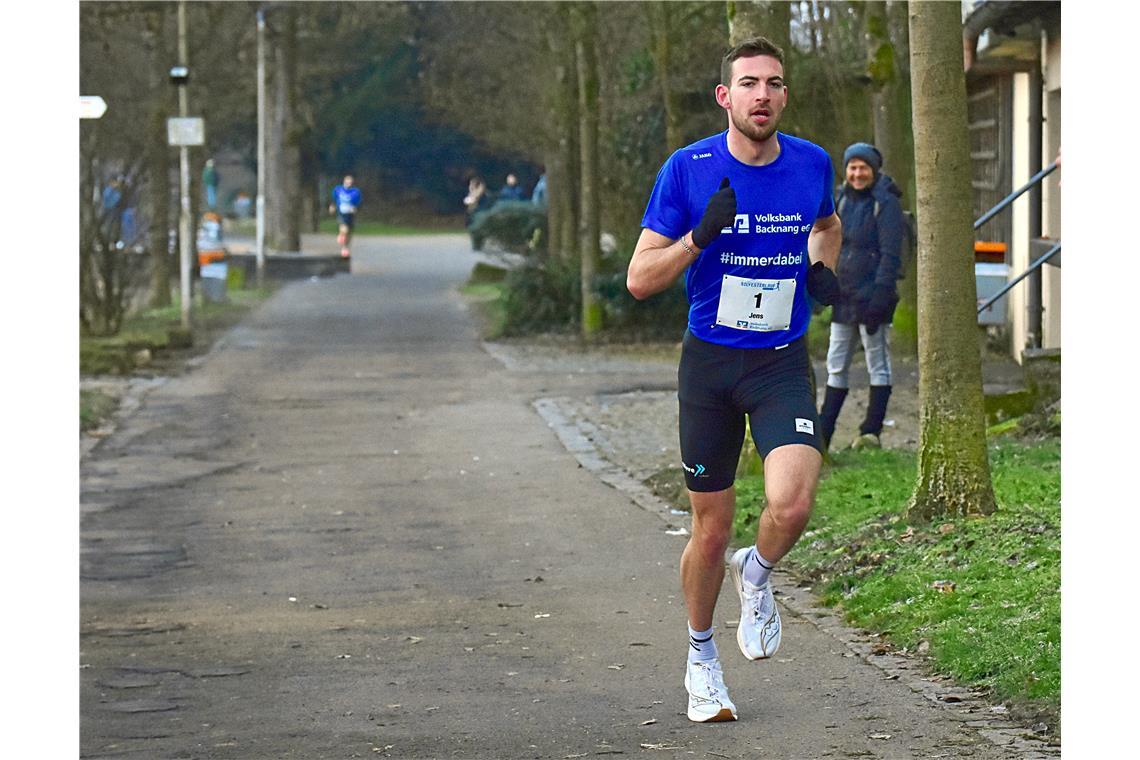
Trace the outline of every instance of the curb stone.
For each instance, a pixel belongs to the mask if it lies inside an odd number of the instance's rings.
[[[80,385],[81,389],[104,389],[111,387],[120,389],[118,396],[119,405],[109,419],[96,429],[80,434],[80,459],[86,457],[141,407],[143,401],[150,392],[166,383],[169,378],[164,376],[150,378],[144,377],[118,378],[109,379],[96,377],[88,378],[81,378]]]

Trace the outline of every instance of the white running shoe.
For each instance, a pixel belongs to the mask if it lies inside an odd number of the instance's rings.
[[[718,659],[706,661],[688,662],[684,681],[688,696],[688,718],[695,722],[720,722],[737,720],[736,708],[733,702],[729,699],[723,678],[723,673]]]
[[[781,640],[781,619],[775,603],[770,580],[760,587],[752,586],[743,579],[743,566],[751,547],[744,547],[733,554],[729,563],[734,584],[741,602],[741,610],[737,633],[738,645],[746,658],[753,660],[771,657],[778,650]]]

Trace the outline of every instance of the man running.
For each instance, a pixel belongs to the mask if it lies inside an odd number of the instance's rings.
[[[689,646],[685,680],[689,719],[699,722],[737,720],[736,708],[727,693],[713,635],[713,614],[723,577],[735,506],[734,478],[748,417],[758,452],[763,457],[767,506],[760,518],[755,544],[734,552],[729,563],[742,608],[737,633],[738,646],[748,660],[772,657],[780,643],[781,628],[769,578],[772,568],[796,543],[808,520],[815,494],[822,449],[805,335],[810,318],[809,295],[829,305],[839,291],[833,270],[841,244],[841,225],[832,201],[833,169],[828,153],[810,142],[776,131],[788,97],[780,48],[759,36],[735,46],[724,56],[714,98],[727,115],[728,129],[676,151],[658,173],[627,274],[627,288],[639,300],[669,288],[683,271],[690,305],[678,376],[681,456],[692,510],[692,533],[680,561],[681,584],[688,612]]]
[[[335,187],[332,192],[332,203],[329,210],[337,215],[339,230],[337,241],[341,248],[341,257],[348,257],[350,253],[349,247],[354,225],[355,214],[361,202],[361,193],[358,187],[354,187],[354,179],[352,175],[345,175],[342,184]]]

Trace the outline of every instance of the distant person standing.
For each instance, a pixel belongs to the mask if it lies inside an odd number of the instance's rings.
[[[246,192],[238,192],[233,203],[234,214],[240,218],[247,218],[252,216],[252,199]]]
[[[844,152],[845,180],[838,193],[836,208],[842,221],[843,239],[837,267],[840,294],[833,306],[827,364],[828,379],[820,415],[820,427],[825,450],[830,443],[839,414],[849,389],[848,372],[860,338],[862,343],[870,380],[868,408],[851,448],[878,448],[892,384],[889,337],[894,311],[899,299],[897,280],[901,272],[901,249],[907,229],[900,202],[901,192],[891,178],[882,172],[883,157],[873,145],[861,142],[850,145]]]
[[[210,210],[216,210],[217,206],[217,192],[219,179],[214,160],[211,158],[206,161],[202,176],[202,181],[206,194],[207,205]]]
[[[478,176],[474,176],[469,179],[468,192],[463,201],[467,217],[466,222],[470,226],[476,213],[489,208],[492,203],[492,198],[482,178]]]
[[[350,243],[354,225],[355,215],[361,201],[361,192],[354,184],[354,179],[352,175],[345,175],[342,183],[334,188],[332,192],[332,202],[330,206],[330,213],[336,213],[339,225],[339,230],[337,241],[341,248],[340,255],[347,258],[350,254]]]
[[[515,174],[507,174],[505,186],[498,192],[498,200],[519,201],[524,200],[524,193]]]

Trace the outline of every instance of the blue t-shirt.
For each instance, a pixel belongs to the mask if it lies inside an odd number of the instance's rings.
[[[345,215],[350,215],[355,213],[360,203],[361,195],[360,189],[354,186],[346,189],[341,185],[337,185],[332,192],[333,203],[337,209],[337,213]]]
[[[686,268],[685,281],[689,304],[689,331],[704,341],[738,348],[770,348],[786,345],[805,334],[810,320],[810,306],[806,291],[806,273],[809,266],[807,238],[816,219],[829,216],[835,211],[831,191],[834,179],[831,159],[822,148],[805,140],[778,132],[781,154],[766,166],[751,166],[738,161],[727,149],[727,130],[676,151],[660,170],[641,225],[675,240],[698,225],[709,199],[726,176],[737,193],[736,223],[727,228]],[[722,309],[721,294],[727,294]]]

